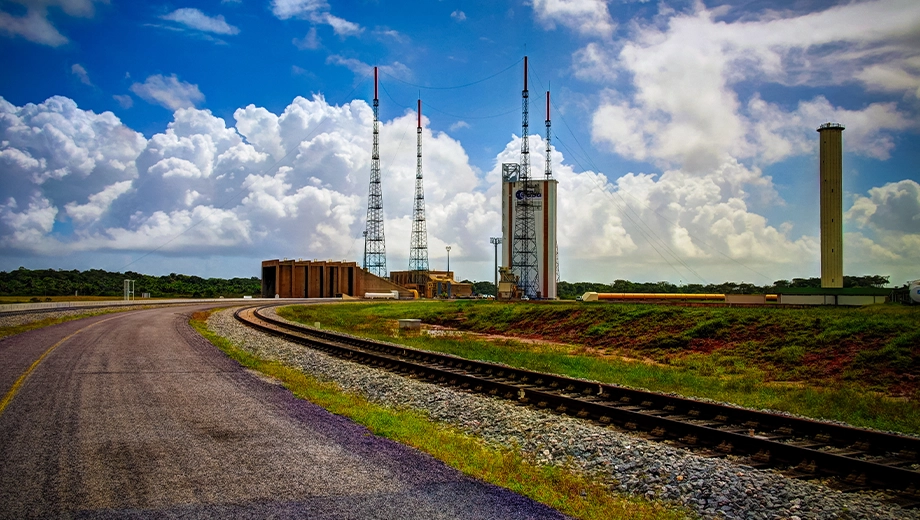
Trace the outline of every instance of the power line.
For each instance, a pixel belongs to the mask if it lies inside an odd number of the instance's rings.
[[[426,102],[426,106],[430,109],[450,117],[458,119],[489,119],[503,116],[520,110],[520,105],[516,104],[512,109],[498,113],[484,116],[462,115],[457,115],[446,112],[437,108]],[[412,110],[412,106],[403,104],[396,100],[389,92],[386,88],[383,82],[378,83],[389,99],[396,105],[408,110]]]
[[[403,80],[384,71],[381,71],[383,74],[401,83],[421,89],[434,90],[448,90],[464,88],[478,84],[487,81],[508,71],[515,67],[524,60],[523,59],[519,59],[504,69],[484,78],[462,85],[442,87],[436,87],[420,85]]]

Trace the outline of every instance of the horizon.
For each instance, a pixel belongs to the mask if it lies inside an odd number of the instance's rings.
[[[683,284],[754,283],[817,277],[819,273],[817,126],[831,121],[844,124],[844,274],[889,276],[892,286],[920,278],[920,169],[920,49],[910,43],[920,37],[920,4],[904,0],[844,2],[609,2],[594,0],[372,4],[310,0],[218,0],[155,5],[91,0],[26,0],[0,8],[0,46],[8,63],[0,84],[0,271],[29,265],[62,270],[100,269],[223,278],[259,276],[261,261],[275,257],[361,261],[370,161],[373,66],[380,67],[380,150],[388,270],[408,267],[415,166],[416,101],[420,96],[430,268],[443,269],[449,244],[451,266],[459,279],[492,281],[493,249],[488,237],[501,235],[500,164],[520,160],[523,56],[529,57],[531,163],[534,177],[542,177],[545,141],[543,91],[552,90],[552,167],[558,184],[560,279],[637,280]]]

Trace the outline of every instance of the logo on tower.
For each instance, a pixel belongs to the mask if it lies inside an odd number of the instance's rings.
[[[542,193],[537,189],[533,189],[525,194],[525,190],[523,188],[515,191],[515,198],[520,201],[525,199],[532,200],[542,200]]]

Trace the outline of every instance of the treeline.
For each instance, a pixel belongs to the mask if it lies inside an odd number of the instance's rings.
[[[632,293],[672,293],[695,294],[704,293],[727,294],[756,294],[771,293],[784,288],[821,288],[820,278],[794,278],[790,280],[777,280],[771,285],[760,286],[748,283],[727,282],[718,284],[697,284],[677,285],[670,282],[633,282],[626,280],[616,280],[611,284],[588,282],[577,282],[573,283],[560,281],[557,286],[557,294],[560,299],[573,299],[587,292]],[[889,276],[868,275],[866,276],[844,276],[844,288],[866,287],[886,287],[889,283]]]
[[[190,297],[194,298],[227,297],[238,297],[246,295],[258,296],[261,292],[261,281],[258,277],[225,279],[217,278],[204,278],[173,273],[167,276],[152,276],[130,271],[122,273],[94,269],[86,271],[70,270],[30,270],[22,267],[9,272],[0,271],[0,296],[62,296],[78,294],[82,296],[118,296],[123,295],[125,279],[135,280],[135,296],[140,298],[143,293],[150,293],[150,297]]]

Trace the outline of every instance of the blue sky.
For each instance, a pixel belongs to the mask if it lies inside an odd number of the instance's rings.
[[[389,269],[407,269],[414,172],[415,100],[423,98],[426,197],[431,265],[441,268],[451,244],[451,266],[460,278],[492,279],[492,250],[487,237],[500,235],[499,164],[520,159],[522,56],[529,55],[532,163],[543,169],[544,90],[553,90],[553,172],[560,182],[559,219],[561,278],[570,281],[770,282],[784,278],[818,276],[817,125],[830,120],[844,123],[845,273],[891,275],[893,284],[920,277],[920,133],[920,3],[903,0],[851,2],[606,2],[599,0],[331,2],[320,0],[219,0],[171,3],[79,0],[0,0],[0,98],[0,269],[34,268],[134,270],[154,274],[177,272],[207,276],[254,276],[262,259],[292,257],[360,260],[370,165],[372,66],[380,66],[381,158]]]

